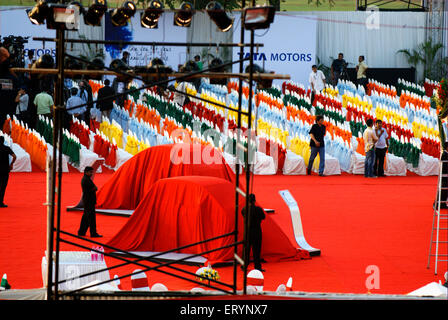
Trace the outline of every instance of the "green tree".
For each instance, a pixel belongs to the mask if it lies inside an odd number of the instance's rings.
[[[413,49],[404,49],[396,51],[399,54],[403,54],[407,60],[408,64],[416,68],[420,65],[423,65],[424,71],[424,77],[434,80],[438,80],[442,78],[446,73],[447,57],[442,58],[439,52],[444,46],[440,43],[434,43],[431,38],[417,46],[417,48]]]

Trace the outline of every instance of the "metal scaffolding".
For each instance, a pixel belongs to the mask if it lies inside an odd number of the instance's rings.
[[[253,83],[256,79],[289,78],[284,76],[254,74],[253,69],[254,64],[253,59],[254,48],[263,45],[254,43],[254,30],[250,30],[250,43],[245,45],[244,40],[245,31],[244,23],[241,23],[241,38],[240,43],[226,45],[240,48],[241,56],[245,47],[250,47],[250,57],[229,63],[225,63],[218,67],[226,66],[239,63],[239,74],[207,73],[215,68],[182,74],[172,74],[173,78],[160,80],[145,85],[139,88],[129,90],[106,99],[114,98],[172,81],[196,77],[226,78],[235,77],[239,78],[239,97],[237,109],[219,104],[220,106],[237,112],[238,116],[237,127],[238,131],[236,148],[242,150],[244,155],[245,187],[240,183],[241,166],[237,156],[236,167],[235,196],[235,224],[232,232],[201,241],[148,256],[143,256],[115,248],[102,243],[81,237],[61,229],[62,162],[63,113],[67,110],[64,105],[63,93],[65,76],[76,74],[77,70],[64,70],[64,63],[65,57],[80,59],[66,54],[64,45],[71,42],[108,43],[107,41],[65,39],[65,30],[57,30],[56,39],[44,38],[33,38],[42,41],[55,41],[57,52],[57,69],[39,70],[14,69],[18,72],[30,72],[48,74],[56,74],[54,108],[53,141],[53,156],[47,172],[48,177],[47,242],[47,300],[57,300],[81,294],[83,289],[114,281],[113,279],[71,291],[59,291],[59,284],[76,279],[74,278],[60,281],[59,276],[60,244],[64,243],[109,256],[122,261],[122,263],[105,269],[80,275],[77,279],[130,264],[142,267],[141,273],[152,270],[217,290],[225,294],[237,294],[238,266],[243,268],[243,286],[242,293],[246,295],[247,279],[247,268],[250,261],[249,232],[249,214],[244,215],[244,233],[242,242],[238,240],[238,217],[240,210],[239,196],[244,196],[248,214],[251,212],[250,207],[249,196],[252,185],[252,176],[249,152],[251,152],[251,139],[255,134],[252,129],[252,113]],[[231,284],[202,277],[174,265],[180,263],[193,257],[224,249],[234,247],[233,268],[233,280]],[[157,257],[224,237],[234,237],[231,244],[168,262],[160,262]],[[210,46],[210,43],[149,43],[129,42],[130,44],[155,46],[159,45],[188,46]],[[248,77],[249,87],[248,108],[247,112],[242,111],[243,80]],[[241,144],[242,115],[248,116],[248,146]],[[122,72],[105,67],[108,71],[91,71],[97,74],[106,74],[125,75],[131,78],[143,80],[138,75]],[[109,249],[113,253],[106,253],[72,241],[68,238],[82,240]],[[243,73],[243,61],[249,61],[249,73]],[[243,258],[238,255],[238,247],[243,246]],[[195,280],[195,277],[207,279],[209,284]],[[132,276],[132,274],[121,275],[118,279]],[[144,262],[151,262],[156,266],[148,266]],[[147,297],[154,297],[155,293],[151,292]],[[217,104],[205,99],[200,99],[205,102]],[[243,10],[247,4],[242,0]],[[139,297],[144,293],[139,292]],[[254,0],[251,6],[255,6]],[[190,95],[176,90],[177,92]],[[160,294],[166,296],[166,293]],[[179,293],[173,295],[179,296]]]

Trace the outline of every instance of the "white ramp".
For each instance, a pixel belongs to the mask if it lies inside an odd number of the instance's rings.
[[[309,252],[311,256],[317,256],[321,254],[321,250],[314,248],[308,244],[306,240],[304,235],[303,228],[301,220],[300,211],[297,203],[288,190],[283,190],[279,192],[281,196],[288,206],[291,216],[293,227],[295,237],[296,241],[300,248],[305,250]]]

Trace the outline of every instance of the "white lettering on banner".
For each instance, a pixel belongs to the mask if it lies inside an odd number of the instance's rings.
[[[266,55],[265,53],[254,53],[253,57],[254,61],[268,61],[267,57],[267,56],[271,59],[269,61],[285,61],[292,62],[290,61],[299,62],[308,62],[312,61],[312,54],[308,53],[307,54],[303,53],[292,53],[288,52],[282,53],[284,52],[280,53],[273,53]],[[246,59],[250,58],[250,53],[245,53],[241,54],[239,51],[237,54],[239,56],[238,59],[242,59],[242,58]]]

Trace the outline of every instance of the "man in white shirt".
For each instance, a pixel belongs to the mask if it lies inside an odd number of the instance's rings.
[[[367,64],[365,62],[365,57],[363,56],[359,56],[358,62],[359,61],[358,65],[356,66],[357,76],[357,84],[360,85],[364,86],[366,89],[367,81],[367,77],[366,72],[368,68]]]
[[[312,65],[312,72],[310,73],[309,80],[311,87],[312,90],[311,103],[313,103],[316,92],[320,92],[324,89],[326,84],[326,80],[325,76],[321,70],[318,70],[316,65]]]
[[[387,131],[382,126],[382,121],[378,119],[375,124],[375,133],[378,138],[378,140],[375,145],[375,155],[374,170],[374,174],[379,177],[384,177],[384,162],[386,153],[389,146],[389,137]]]
[[[364,132],[363,137],[365,145],[365,165],[364,176],[367,178],[377,178],[374,174],[375,152],[375,143],[379,140],[373,129],[373,120],[369,118],[366,121],[367,128]]]

